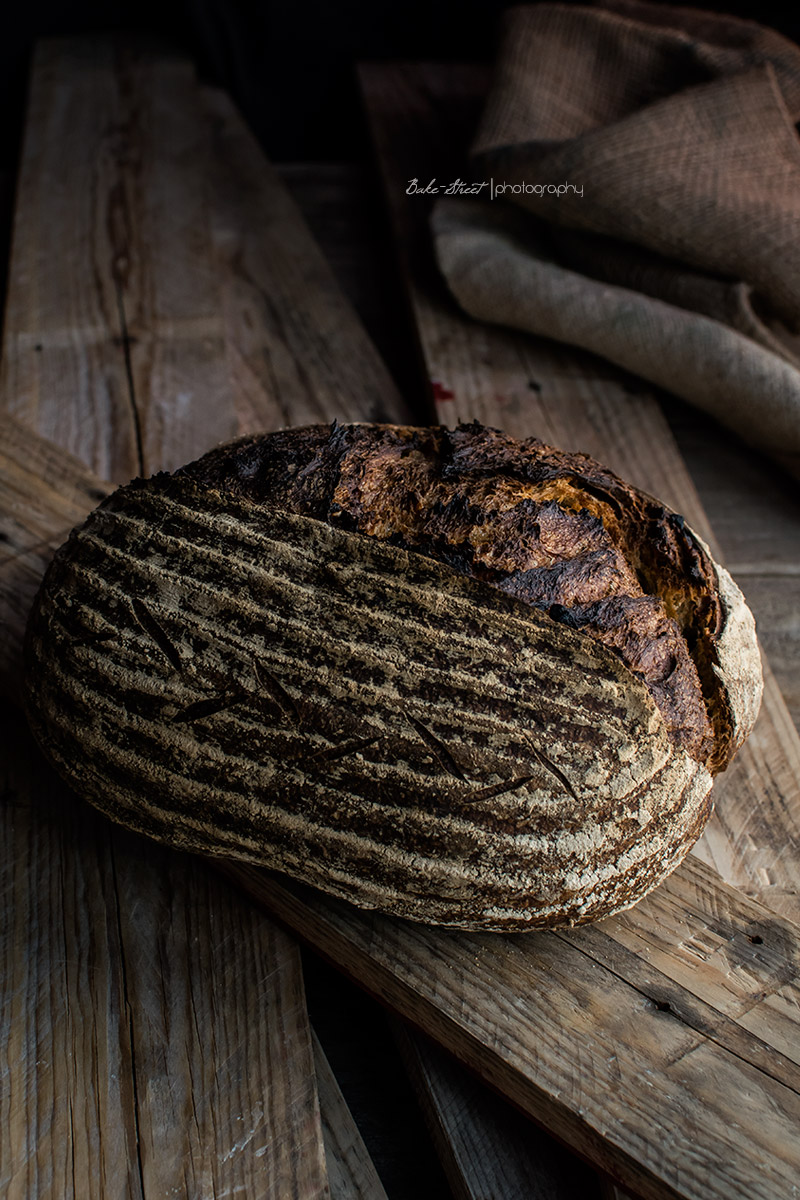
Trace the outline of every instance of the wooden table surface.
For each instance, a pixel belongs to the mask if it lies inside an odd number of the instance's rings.
[[[12,1196],[373,1196],[389,1195],[571,1198],[610,1195],[612,1185],[533,1126],[420,1035],[398,1028],[396,1050],[383,1012],[306,950],[304,971],[296,941],[212,868],[114,829],[67,795],[45,768],[12,708],[6,718],[4,887],[10,899],[0,942],[4,971],[0,1113],[0,1189]],[[371,165],[295,164],[271,171],[223,96],[198,88],[189,64],[105,41],[42,46],[37,58],[18,195],[1,367],[3,406],[17,418],[4,432],[3,533],[12,551],[0,582],[3,613],[13,634],[50,548],[110,481],[183,461],[239,430],[319,419],[431,418],[425,318],[409,312],[407,265],[398,270],[384,192]],[[676,1055],[703,1058],[716,1038],[731,1057],[746,1056],[754,1088],[772,1071],[791,1092],[800,1045],[789,1004],[796,960],[794,924],[718,883],[699,862],[613,930],[559,943],[562,960],[583,965],[582,994],[611,1029],[609,980],[617,973],[648,996],[649,1014]],[[755,610],[761,640],[795,723],[800,722],[800,501],[796,484],[689,408],[663,396],[661,404],[717,543]],[[673,1177],[645,1151],[597,1131],[582,1141],[566,1097],[562,1129],[544,1107],[543,1079],[523,1079],[517,1061],[476,1057],[474,1032],[457,1028],[464,997],[423,996],[423,985],[445,944],[396,933],[409,978],[380,960],[391,933],[246,873],[237,880],[328,955],[340,956],[385,1001],[410,1015],[600,1168],[653,1196],[706,1195],[702,1183]],[[471,954],[489,990],[519,986],[506,948],[452,939],[454,982]],[[712,958],[727,943],[709,915],[726,918],[746,946],[738,961]],[[397,77],[373,76],[373,122],[398,94]],[[743,1015],[744,982],[769,997],[767,1015]],[[442,1168],[421,1131],[405,1068],[426,1113]],[[414,71],[401,77],[404,112],[421,110]],[[675,1083],[675,1104],[701,1094],[702,1072]],[[701,988],[680,948],[712,957]],[[18,648],[6,635],[1,665],[13,691]],[[757,1182],[758,1195],[784,1200],[771,1165]],[[710,1085],[739,1080],[712,1055]],[[697,898],[694,930],[682,925],[687,890]],[[683,1028],[667,1024],[677,995],[686,1003]],[[525,966],[531,977],[547,981],[547,954]],[[768,881],[785,916],[794,900]],[[743,1141],[761,1133],[744,1118]],[[366,1145],[335,1083],[338,1076]]]

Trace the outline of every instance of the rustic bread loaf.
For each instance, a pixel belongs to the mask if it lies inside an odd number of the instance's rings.
[[[305,427],[249,438],[218,449],[181,471],[122,487],[98,508],[57,554],[38,596],[27,638],[27,706],[32,727],[55,765],[81,794],[122,823],[176,845],[271,866],[350,901],[414,919],[473,929],[524,929],[588,921],[634,903],[675,867],[699,835],[711,809],[710,786],[753,726],[760,700],[761,672],[752,617],[735,585],[681,518],[585,456],[562,452],[473,424],[453,430],[366,425]]]

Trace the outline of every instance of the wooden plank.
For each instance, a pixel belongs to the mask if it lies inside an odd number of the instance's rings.
[[[426,394],[420,390],[421,364],[407,303],[400,285],[393,243],[387,236],[387,225],[378,181],[370,166],[351,163],[322,162],[277,164],[276,168],[330,265],[341,290],[349,299],[361,322],[403,394],[413,401],[414,420],[428,420]]]
[[[114,110],[114,98],[105,85],[114,72],[110,60],[99,71],[95,55],[83,62],[91,84],[83,90],[65,85],[58,69],[55,44],[39,47],[32,69],[24,140],[19,174],[5,313],[0,385],[3,406],[64,448],[77,453],[103,477],[130,477],[139,467],[135,420],[125,370],[118,294],[110,269],[112,258],[106,222],[95,228],[91,204],[85,201],[93,193],[95,172],[107,166],[108,153],[102,154],[107,118]],[[91,429],[108,420],[118,432],[114,463],[92,443]],[[50,397],[64,381],[74,400],[62,414]],[[91,265],[98,257],[107,269],[96,273]]]
[[[768,580],[780,579],[788,586],[800,587],[800,491],[771,461],[749,450],[744,443],[712,421],[709,417],[671,397],[661,396],[663,410],[700,494],[729,568],[746,588],[753,577]]]
[[[42,577],[55,549],[65,540],[69,532],[106,494],[107,486],[76,458],[58,449],[13,418],[0,414],[0,693],[17,698],[22,674],[22,643],[27,616]]]
[[[5,405],[117,478],[186,461],[232,433],[288,421],[401,413],[396,391],[286,196],[229,107],[216,98],[213,123],[187,64],[155,50],[104,40],[45,44],[36,55],[14,240],[2,383]],[[47,881],[47,863],[66,863],[78,882],[57,907],[50,885],[42,890],[40,922],[18,926],[6,946],[11,980],[23,975],[38,992],[66,955],[58,930],[71,929],[70,953],[81,963],[88,955],[100,984],[124,963],[115,988],[86,989],[77,975],[68,1016],[40,1004],[41,1027],[13,1050],[10,1075],[14,1119],[6,1124],[11,1193],[21,1194],[51,1156],[74,1153],[88,1173],[125,1194],[129,1156],[140,1159],[139,1193],[328,1195],[300,967],[293,945],[269,923],[230,909],[227,890],[203,867],[110,830],[84,838],[85,809],[64,825],[47,827],[37,870]],[[23,435],[16,423],[9,450],[9,583],[0,596],[13,638],[2,647],[18,654],[7,675],[17,676],[21,624],[39,573],[70,525],[80,520],[105,487],[76,460]],[[40,804],[37,757],[28,749],[31,764],[17,792],[28,797],[3,849],[15,896],[41,886],[24,851]],[[120,1046],[114,1079],[126,1098],[113,1106],[92,1090],[97,1030],[109,1028]],[[96,1110],[94,1140],[34,1120],[57,1102],[67,1111]],[[81,1062],[57,1079],[31,1070],[31,1056],[65,1055],[65,1038],[80,1042]],[[43,267],[57,246],[90,248],[55,260],[55,286],[42,289]],[[87,883],[92,871],[113,881],[113,915],[104,919],[105,892]],[[93,928],[114,918],[115,942],[94,947]],[[256,357],[243,393],[238,367],[247,351]],[[21,1133],[27,1122],[39,1141],[36,1157]],[[113,1166],[103,1166],[107,1146],[115,1147]],[[60,203],[47,202],[54,178]]]
[[[36,897],[36,920],[20,920],[3,940],[13,1017],[4,1133],[10,1194],[31,1194],[58,1158],[57,1194],[69,1195],[87,1177],[112,1194],[265,1194],[328,1195],[299,959],[290,940],[235,899],[205,867],[112,830],[64,797],[27,742],[15,772],[3,860],[16,912],[29,915]],[[186,64],[155,52],[104,42],[48,43],[36,57],[15,231],[3,370],[5,404],[89,462],[120,477],[185,461],[232,432],[305,413],[292,387],[261,387],[256,399],[234,407],[226,377],[231,353],[249,339],[252,310],[225,308],[221,295],[242,295],[213,255],[208,183],[253,150],[229,113],[225,162],[211,159],[212,130]],[[214,238],[221,224],[228,232],[227,248],[242,246],[250,286],[264,289],[270,282],[269,246],[280,247],[284,271],[275,303],[303,328],[315,326],[318,363],[307,394],[325,377],[314,419],[347,415],[329,397],[347,398],[355,416],[393,402],[392,386],[356,323],[323,279],[299,220],[274,180],[254,180],[244,207],[235,188],[223,201],[214,190]],[[35,581],[54,543],[104,487],[67,457],[45,485],[34,477],[39,465],[50,471],[59,453],[38,443],[30,456],[16,427],[7,486],[18,493],[8,501],[37,515],[32,528],[11,520],[9,550],[47,546],[22,569],[17,556],[3,604],[17,632]],[[47,981],[63,978],[63,962],[75,963],[65,996]],[[266,256],[246,250],[259,231],[266,234]],[[20,1025],[19,1015],[33,999],[38,1022]],[[59,1073],[34,1070],[36,1059],[59,1062]],[[74,1125],[41,1119],[49,1112],[74,1115]],[[280,224],[269,232],[270,204],[281,209]],[[345,385],[337,383],[338,355],[345,361]],[[41,286],[52,259],[53,287]],[[297,338],[284,352],[303,357]],[[371,355],[372,372],[354,372]]]
[[[587,1168],[502,1099],[492,1093],[432,1041],[398,1020],[392,1021],[393,1032],[420,1101],[454,1195],[460,1200],[572,1200],[601,1200],[604,1187],[591,1170]]]
[[[800,577],[789,574],[746,573],[739,571],[738,581],[754,614],[760,643],[767,657],[779,688],[795,726],[800,727]]]
[[[339,289],[331,269],[299,216],[291,197],[224,93],[204,88],[203,100],[212,130],[213,233],[219,261],[230,375],[241,424],[252,429],[334,420],[403,420],[408,414],[389,373]]]
[[[436,383],[438,418],[448,424],[475,418],[520,436],[535,435],[564,448],[585,450],[686,515],[695,529],[722,555],[693,484],[656,400],[635,380],[589,356],[530,337],[473,322],[458,311],[434,268],[424,199],[405,195],[409,179],[435,177],[447,182],[464,171],[462,157],[486,88],[485,70],[438,64],[431,66],[373,65],[361,69],[361,82],[429,378]],[[800,741],[769,668],[765,663],[765,700],[758,726],[730,769],[715,784],[716,812],[696,850],[728,880],[782,914],[800,920],[800,836]]]
[[[225,1194],[261,1195],[264,1189],[323,1198],[328,1192],[310,1035],[297,946],[279,929],[252,911],[207,865],[115,829],[76,800],[46,767],[18,712],[5,705],[0,872],[6,903],[0,933],[2,987],[0,1020],[4,1085],[0,1093],[0,1190],[4,1196],[134,1196]],[[79,463],[12,419],[3,417],[0,464],[3,553],[0,599],[0,675],[17,686],[25,606],[56,543],[108,488]]]
[[[755,616],[759,638],[795,726],[800,729],[800,495],[771,461],[749,452],[742,443],[695,411],[669,398],[663,409],[703,502],[730,571],[738,581]]]
[[[770,1041],[776,1022],[765,999],[773,999],[788,1012],[800,1002],[797,972],[798,929],[714,879],[704,864],[689,859],[663,886],[679,910],[694,901],[692,922],[695,944],[721,947],[693,973],[690,987],[651,968],[638,955],[626,953],[613,917],[597,929],[513,936],[459,934],[361,913],[241,865],[223,868],[299,935],[399,1013],[431,1035],[532,1118],[623,1185],[647,1198],[771,1200],[792,1193],[800,1176],[800,1042],[795,1037],[791,1057]],[[758,1034],[705,1000],[739,962],[742,968],[732,974],[739,1007],[757,1022]],[[648,897],[636,909],[644,923],[654,925],[659,918]],[[776,972],[773,951],[787,967]]]
[[[0,938],[1,1001],[0,1192],[7,1197],[152,1197],[170,1195],[328,1195],[311,1047],[297,946],[203,864],[116,830],[69,794],[44,764],[17,710],[2,712],[7,749],[3,759],[2,882],[5,897]]]
[[[191,64],[149,44],[108,37],[40,42],[34,61],[12,247],[0,377],[0,394],[7,409],[113,482],[178,466],[218,443],[250,429],[317,420],[383,418],[402,407],[388,372],[337,290],[330,269],[303,226],[284,188],[224,94],[197,89]]]
[[[192,115],[193,75],[191,65],[157,48],[120,39],[52,40],[39,43],[34,60],[12,243],[0,386],[6,408],[56,443],[74,453],[101,476],[116,482],[194,457],[210,443],[236,434],[234,414],[227,397],[222,323],[211,246],[204,175],[207,129]]]
[[[315,1072],[318,1086],[327,1169],[332,1200],[387,1200],[386,1193],[356,1124],[344,1098],[318,1038],[314,1033],[313,1040]]]

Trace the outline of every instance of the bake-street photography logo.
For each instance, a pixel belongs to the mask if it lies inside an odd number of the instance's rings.
[[[468,182],[458,178],[447,184],[440,184],[435,177],[427,183],[421,183],[417,177],[408,180],[406,195],[439,195],[446,196],[461,195],[480,196],[491,199],[505,196],[534,195],[538,196],[553,195],[561,197],[570,193],[583,197],[584,191],[583,184],[577,185],[566,181],[559,183],[511,183],[504,181],[489,180]]]

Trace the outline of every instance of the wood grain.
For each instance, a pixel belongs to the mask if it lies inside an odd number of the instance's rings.
[[[275,166],[331,267],[342,294],[347,296],[369,336],[412,409],[415,420],[429,421],[425,375],[383,202],[380,180],[372,164],[318,162],[280,163]]]
[[[424,198],[406,195],[407,181],[413,177],[449,180],[464,172],[463,155],[487,85],[483,69],[440,65],[378,65],[361,68],[361,82],[429,379],[436,385],[438,418],[448,424],[476,419],[520,436],[535,435],[565,449],[583,449],[684,514],[719,555],[719,547],[657,401],[638,382],[594,358],[533,338],[478,324],[458,312],[433,264]],[[715,786],[717,811],[696,850],[728,880],[784,915],[800,919],[800,837],[800,741],[768,666],[764,706],[754,734]]]
[[[730,569],[748,586],[752,578],[768,584],[775,579],[800,588],[800,489],[776,468],[774,462],[751,451],[745,444],[700,412],[664,393],[659,398],[666,418],[703,500],[703,507],[709,517]]]
[[[456,1200],[576,1200],[601,1200],[603,1185],[595,1174],[489,1089],[428,1038],[398,1020],[392,1020],[393,1032],[417,1094]]]
[[[0,1096],[0,1191],[9,1198],[193,1195],[328,1195],[310,1040],[297,947],[204,865],[115,830],[72,797],[41,760],[17,711],[2,713],[7,747],[3,768],[2,887],[7,898],[0,937],[3,983],[0,1029],[3,1087]]]
[[[73,456],[61,451],[15,419],[4,414],[0,416],[0,693],[19,698],[22,673],[22,643],[27,616],[45,570],[58,546],[64,542],[70,530],[107,494],[108,486]]]
[[[109,38],[44,41],[35,50],[9,274],[0,387],[4,407],[113,483],[175,467],[243,431],[320,419],[383,419],[403,408],[389,374],[334,283],[330,269],[311,239],[284,188],[225,95],[198,87],[191,64],[149,43]]]
[[[93,40],[50,40],[38,44],[33,64],[10,263],[0,387],[5,407],[113,483],[184,460],[237,431],[230,404],[220,402],[226,394],[223,330],[211,247],[204,174],[206,129],[192,111],[193,71],[189,63],[148,44],[110,38]]]
[[[788,1009],[798,1003],[797,928],[715,880],[703,864],[688,860],[663,886],[682,908],[694,897],[693,932],[699,946],[717,940],[721,953],[709,956],[688,987],[648,970],[639,956],[622,953],[613,917],[601,925],[615,952],[600,953],[583,931],[506,936],[447,933],[375,915],[367,918],[342,905],[284,885],[251,867],[233,866],[225,870],[291,928],[385,1002],[436,1039],[536,1121],[624,1185],[647,1198],[774,1200],[794,1193],[800,1162],[796,1125],[800,1112],[800,1068],[797,1040],[790,1056],[760,1036],[771,1028],[768,1013],[755,1034],[705,1001],[702,994],[740,962],[736,977],[741,1007],[752,1013],[778,992]],[[697,916],[705,891],[697,879],[710,881],[710,905]],[[788,967],[788,978],[768,961],[773,950]],[[637,909],[647,922],[657,920],[646,898]]]
[[[219,262],[230,378],[241,425],[251,428],[299,425],[320,421],[401,420],[407,413],[394,382],[335,281],[332,270],[299,216],[286,188],[223,92],[205,88],[201,95],[212,133],[213,236]]]
[[[800,583],[797,577],[788,571],[770,575],[766,572],[755,572],[751,575],[740,569],[735,573],[749,606],[755,617],[759,640],[795,727],[800,728]],[[798,535],[794,561],[800,563],[800,536]]]
[[[386,1193],[356,1124],[344,1098],[318,1038],[313,1034],[313,1042],[315,1070],[319,1096],[327,1169],[332,1200],[387,1200]]]

